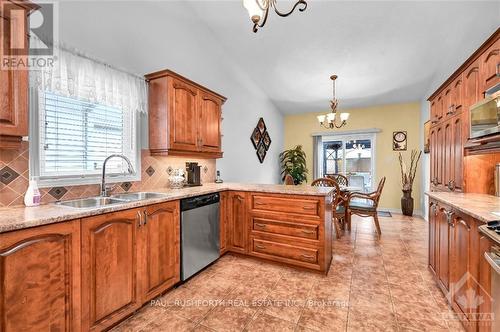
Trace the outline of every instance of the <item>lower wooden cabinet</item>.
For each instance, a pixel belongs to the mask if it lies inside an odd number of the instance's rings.
[[[245,192],[232,191],[227,193],[226,217],[227,223],[227,250],[239,253],[248,253],[248,234],[247,211],[247,198],[248,194]]]
[[[180,218],[179,201],[174,201],[146,207],[143,212],[144,216],[139,239],[141,242],[141,255],[140,264],[144,264],[139,275],[141,286],[141,293],[142,297],[141,302],[149,301],[180,281]]]
[[[132,313],[144,303],[160,294],[180,281],[180,231],[179,200],[162,204],[152,205],[142,209],[133,209],[82,219],[82,265],[85,272],[82,276],[82,296],[83,330],[98,331],[105,329]]]
[[[489,319],[491,311],[491,299],[490,295],[491,285],[490,275],[491,271],[489,264],[484,258],[484,253],[490,251],[491,242],[479,232],[478,228],[482,223],[470,216],[437,201],[430,199],[429,222],[429,268],[435,275],[437,283],[462,322],[464,327],[468,331],[491,331],[491,325]]]
[[[220,253],[221,255],[225,254],[228,250],[227,244],[228,232],[228,210],[229,206],[228,203],[229,197],[229,193],[226,191],[220,193],[220,231],[219,229],[220,237]]]
[[[84,331],[101,331],[127,316],[141,306],[141,302],[138,272],[138,254],[140,249],[137,244],[142,220],[140,209],[134,209],[82,219],[82,268],[85,273],[82,274],[82,319]]]
[[[79,331],[81,322],[80,307],[80,222],[76,221],[67,222],[0,234],[0,331],[6,332],[15,331]]]

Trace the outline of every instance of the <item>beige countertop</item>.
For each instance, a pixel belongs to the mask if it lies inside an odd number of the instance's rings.
[[[299,186],[293,186],[261,184],[224,183],[222,184],[209,183],[202,186],[178,189],[172,189],[164,188],[156,190],[149,190],[149,192],[155,192],[167,194],[165,197],[134,201],[94,208],[75,208],[54,204],[47,204],[34,207],[8,207],[0,208],[0,233],[75,219],[143,206],[207,194],[229,190],[282,194],[316,196],[327,196],[332,192],[332,188],[323,187]]]
[[[464,213],[484,222],[487,222],[495,220],[500,220],[500,198],[492,195],[469,193],[434,192],[426,192],[426,195],[438,201],[448,205]],[[497,211],[498,215],[492,214]]]

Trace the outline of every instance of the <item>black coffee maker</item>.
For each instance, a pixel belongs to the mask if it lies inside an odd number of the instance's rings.
[[[186,167],[187,181],[185,185],[186,186],[201,186],[201,178],[200,173],[201,167],[200,165],[199,167],[197,162],[186,162]]]

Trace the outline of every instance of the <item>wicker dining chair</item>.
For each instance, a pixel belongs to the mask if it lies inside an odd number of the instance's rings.
[[[344,207],[340,204],[343,202],[342,195],[339,184],[335,180],[328,178],[318,178],[311,183],[312,186],[327,187],[333,187],[335,188],[334,192],[334,196],[332,202],[332,219],[336,234],[336,238],[339,239],[341,236],[341,229],[342,229],[340,221],[345,216],[345,212]]]
[[[346,219],[347,229],[350,230],[351,228],[351,219],[352,213],[363,217],[373,217],[377,232],[380,237],[381,231],[379,222],[378,217],[377,210],[380,198],[386,179],[384,176],[379,183],[376,191],[371,193],[364,193],[354,192],[349,195],[347,199],[347,208]],[[365,201],[360,201],[359,199],[363,200]],[[352,200],[357,199],[359,200]]]
[[[293,178],[290,174],[286,174],[284,180],[284,184],[287,185],[295,185],[294,179]]]
[[[346,188],[349,184],[349,181],[347,177],[341,174],[336,173],[334,174],[326,174],[325,177],[335,180],[340,186],[346,186]]]

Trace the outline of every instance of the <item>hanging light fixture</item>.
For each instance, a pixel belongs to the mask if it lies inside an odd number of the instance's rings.
[[[243,0],[244,7],[246,8],[252,21],[254,24],[253,28],[253,32],[256,33],[258,29],[264,26],[267,20],[270,7],[273,8],[276,14],[282,17],[286,17],[292,14],[297,7],[300,6],[299,11],[304,12],[307,7],[307,2],[304,0],[298,0],[289,12],[285,13],[280,12],[276,7],[277,0]]]
[[[338,100],[336,97],[336,80],[338,77],[337,75],[333,75],[330,77],[333,82],[333,98],[330,102],[331,112],[325,115],[321,115],[317,116],[317,118],[321,126],[325,128],[330,129],[340,128],[346,125],[349,117],[349,113],[340,113],[340,123],[337,123],[338,118],[337,116]]]

